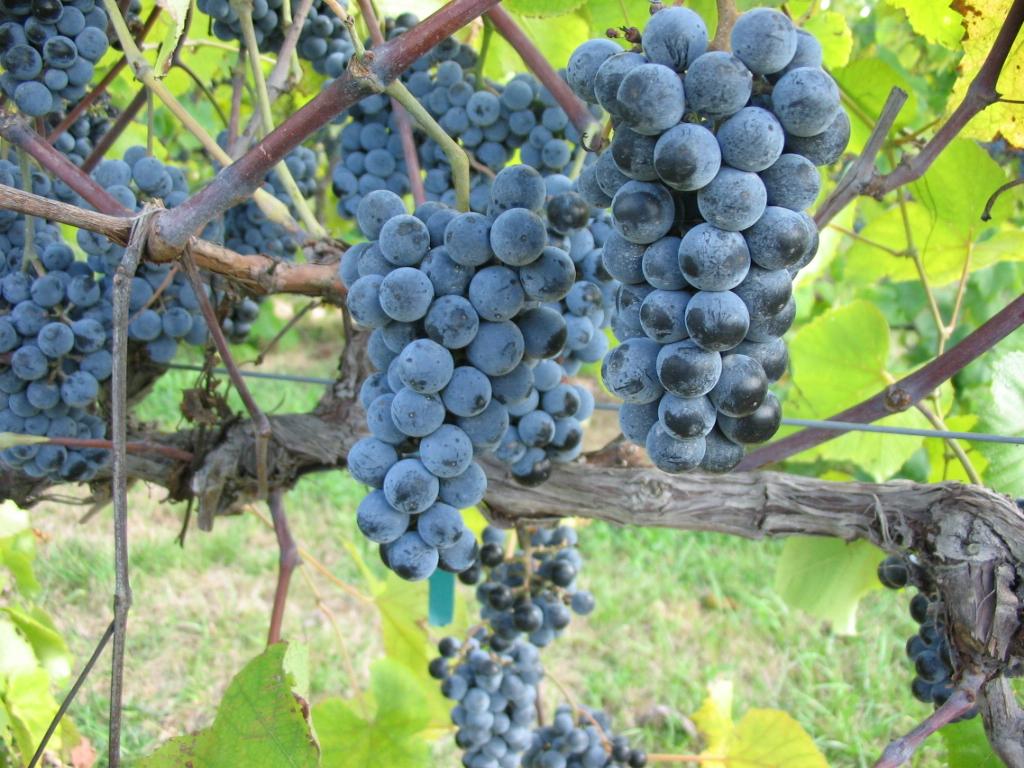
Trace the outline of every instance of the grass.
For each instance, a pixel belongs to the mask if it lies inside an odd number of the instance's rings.
[[[546,668],[581,701],[606,708],[620,727],[651,752],[687,753],[699,750],[689,718],[703,700],[708,683],[723,677],[734,680],[737,718],[749,708],[781,708],[810,732],[833,766],[870,766],[890,738],[911,728],[927,711],[909,696],[910,669],[901,648],[914,627],[905,610],[908,596],[876,591],[861,604],[861,635],[839,638],[814,619],[788,608],[771,588],[780,542],[751,542],[725,536],[591,524],[580,534],[587,563],[581,579],[598,597],[598,609],[587,619],[575,619],[566,634],[545,652]],[[162,490],[136,485],[130,492],[131,573],[135,600],[130,620],[124,750],[129,760],[151,752],[162,740],[209,724],[226,683],[264,644],[278,559],[273,533],[252,514],[218,519],[212,533],[189,532],[183,548],[176,543],[185,507],[165,502]],[[47,503],[34,512],[41,538],[38,569],[45,600],[79,663],[87,657],[109,620],[113,569],[109,508],[79,525],[80,508]],[[377,611],[330,584],[309,568],[326,606],[337,619],[354,663],[356,680],[346,674],[339,642],[303,577],[295,577],[284,623],[286,637],[310,646],[313,698],[350,694],[366,685],[370,663],[382,653]],[[305,477],[286,499],[296,538],[340,578],[366,591],[362,578],[345,545],[350,542],[376,570],[380,562],[355,529],[354,509],[363,492],[344,472]],[[340,331],[336,318],[323,313],[300,344],[286,340],[265,367],[310,375],[331,375]],[[105,744],[108,668],[100,664],[71,710],[77,726],[101,753]],[[195,374],[174,371],[162,379],[138,412],[141,418],[174,427],[180,388],[193,386]],[[310,408],[321,394],[317,387],[254,381],[254,396],[271,411]],[[937,739],[915,758],[916,766],[940,766],[946,761]],[[459,765],[452,749],[441,748],[437,766]]]

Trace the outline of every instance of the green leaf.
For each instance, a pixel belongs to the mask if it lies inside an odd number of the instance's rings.
[[[163,73],[184,31],[185,23],[191,0],[157,0],[157,5],[163,10],[162,19],[170,20],[170,24],[164,23],[168,30],[161,44],[154,71],[159,74]]]
[[[1005,172],[977,142],[955,138],[938,156],[921,178],[910,186],[911,193],[936,219],[946,224],[969,240],[972,233],[976,236],[984,228],[989,227],[980,218],[991,193],[1007,180]],[[992,212],[998,221],[1011,211],[1012,197],[1002,198]],[[968,178],[971,183],[963,183]]]
[[[854,153],[860,152],[876,122],[892,87],[898,86],[908,93],[908,100],[897,117],[895,124],[897,130],[910,124],[915,118],[918,108],[917,98],[911,86],[895,68],[877,58],[860,58],[841,68],[831,71],[844,93],[854,105],[850,112],[851,122],[851,139],[847,151]]]
[[[953,8],[964,15],[966,34],[963,43],[964,54],[959,63],[958,70],[959,75],[949,101],[950,109],[960,103],[989,53],[995,39],[1003,27],[1012,0],[955,0]],[[1024,121],[1019,120],[1020,108],[1018,104],[997,102],[980,111],[963,129],[961,136],[988,141],[1000,136],[1016,147],[1024,146]],[[1018,44],[1012,48],[1001,70],[995,90],[1011,99],[1024,98],[1024,47]]]
[[[945,441],[937,437],[924,440],[929,462],[929,471],[928,482],[957,481],[967,483],[971,482],[964,467],[959,460],[948,452]],[[978,444],[968,441],[959,441],[960,446],[979,475],[983,475],[988,465],[988,460],[979,449]],[[948,430],[970,432],[976,425],[979,418],[975,415],[946,416],[945,422]]]
[[[250,662],[231,681],[220,704],[214,723],[208,729],[170,740],[137,764],[141,768],[234,768],[241,765],[257,768],[314,768],[319,765],[319,749],[294,692],[295,679],[285,668],[286,644],[280,643],[271,646]]]
[[[575,47],[589,36],[589,24],[583,16],[576,14],[565,15],[555,19],[545,19],[529,18],[510,13],[513,19],[523,30],[556,69],[565,66]],[[524,65],[517,51],[496,33],[491,39],[490,47],[487,53],[484,70],[485,77],[504,84],[516,72],[524,71]]]
[[[69,648],[49,616],[41,607],[35,606],[25,609],[9,606],[2,610],[18,628],[30,644],[35,656],[48,671],[53,679],[60,680],[70,676],[72,658]]]
[[[803,418],[827,418],[881,391],[889,382],[886,367],[889,345],[889,329],[885,318],[874,304],[861,300],[827,311],[799,330],[791,339],[790,350],[793,386],[786,398],[785,407],[788,416]],[[800,454],[796,461],[821,459],[854,463],[878,481],[890,478],[920,446],[922,439],[855,432],[851,432]],[[914,411],[885,418],[878,423],[925,426],[927,422]]]
[[[10,572],[13,576],[18,590],[26,596],[30,596],[38,592],[41,588],[35,575],[33,567],[33,563],[35,556],[35,537],[31,530],[26,530],[14,536],[0,539],[0,561]]]
[[[50,678],[46,670],[38,667],[30,671],[18,673],[10,676],[4,696],[13,729],[16,744],[23,755],[32,755],[59,707],[50,690]],[[54,750],[61,747],[59,734],[55,733],[50,742]]]
[[[622,27],[643,27],[649,17],[650,4],[645,0],[590,0],[580,9],[580,13],[589,23],[589,37],[604,37],[608,29],[618,29]],[[701,13],[706,22],[713,26],[715,19],[714,12],[710,18]],[[700,14],[701,10],[697,7],[700,3],[690,3],[691,7]],[[710,7],[714,8],[713,3],[709,3]]]
[[[981,718],[977,717],[965,721],[950,724],[939,730],[947,749],[947,768],[998,768],[1004,764],[994,753],[986,736]]]
[[[549,17],[558,17],[571,13],[584,4],[585,0],[533,0],[503,0],[502,5],[508,12],[518,14],[524,17],[544,18]]]
[[[38,668],[37,660],[30,644],[18,630],[15,624],[7,618],[0,616],[0,681],[5,676],[28,672]]]
[[[0,503],[0,538],[5,538],[13,536],[29,528],[30,523],[28,511],[21,509],[11,501]]]
[[[1015,436],[1024,436],[1024,351],[1011,351],[998,356],[993,365],[993,378],[990,389],[990,396],[982,401],[978,429],[982,431]],[[985,482],[999,491],[1020,497],[1024,495],[1024,446],[1007,444],[979,443],[975,447],[990,461],[983,475]]]
[[[426,768],[430,763],[430,749],[422,734],[430,725],[430,719],[422,705],[422,689],[416,677],[401,665],[389,659],[380,659],[371,667],[371,695],[365,697],[361,705],[335,698],[325,700],[313,707],[313,719],[322,749],[321,768],[347,768],[351,766],[384,765],[395,768]]]
[[[952,50],[957,50],[964,33],[963,18],[949,3],[932,0],[887,0],[892,6],[904,10],[914,31],[924,37],[929,42],[941,45]]]
[[[805,23],[803,28],[815,36],[822,46],[823,62],[826,67],[832,69],[844,66],[848,63],[853,46],[853,38],[850,26],[843,15],[834,11],[824,11],[814,15]]]
[[[865,541],[846,542],[839,539],[815,537],[792,537],[786,539],[783,551],[776,568],[775,588],[787,603],[831,624],[837,635],[856,635],[856,615],[859,602],[866,594],[879,587],[876,571],[885,553]]]

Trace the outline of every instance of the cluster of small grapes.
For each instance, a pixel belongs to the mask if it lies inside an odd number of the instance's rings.
[[[921,702],[939,707],[953,694],[954,688],[952,681],[955,669],[948,640],[943,633],[944,623],[940,613],[941,605],[939,599],[924,584],[918,569],[904,557],[890,556],[881,562],[878,568],[878,578],[885,587],[896,591],[914,583],[920,589],[910,601],[909,612],[914,621],[919,624],[919,631],[906,642],[906,652],[916,671],[911,687],[912,695]],[[977,709],[973,708],[959,719],[968,719],[977,715]]]
[[[148,358],[156,364],[168,364],[176,354],[180,342],[201,346],[205,343],[208,331],[195,293],[183,272],[175,266],[143,261],[132,281],[130,300],[131,317],[128,328],[129,340],[143,347]],[[184,172],[149,155],[144,147],[134,146],[125,151],[123,159],[106,159],[99,163],[90,176],[128,210],[139,210],[144,199],[161,198],[169,209],[177,206],[188,197],[188,188]],[[89,268],[103,276],[101,282],[104,295],[109,295],[115,270],[123,258],[124,248],[97,234],[81,229],[77,233],[77,243],[86,254]],[[108,307],[107,323],[111,318]]]
[[[501,651],[525,634],[532,645],[543,647],[551,643],[570,623],[572,613],[587,615],[594,609],[595,603],[592,593],[576,587],[576,580],[584,561],[577,548],[578,536],[574,528],[561,526],[554,528],[539,528],[530,533],[529,548],[516,550],[506,558],[506,538],[503,530],[491,527],[485,529],[479,556],[479,566],[461,574],[459,579],[464,583],[475,583],[483,578],[477,587],[476,595],[481,605],[481,617],[493,630],[488,644],[492,650]]]
[[[85,112],[52,142],[54,147],[77,166],[81,166],[92,153],[96,144],[106,133],[110,126],[110,118],[114,111],[108,98],[102,98],[97,105]],[[49,131],[57,127],[62,121],[65,115],[63,111],[49,113],[45,120]],[[55,186],[59,184],[65,188],[65,197],[73,195],[63,182],[56,181]]]
[[[332,12],[324,0],[315,0],[309,10],[297,43],[296,52],[303,59],[311,62],[315,71],[333,78],[338,77],[346,68],[354,50],[348,31],[343,21]],[[283,0],[255,0],[252,9],[252,17],[256,41],[261,52],[278,52],[284,40],[282,12]],[[229,0],[198,0],[198,9],[213,19],[212,30],[217,37],[226,41],[244,41],[239,17]],[[347,7],[347,2],[342,0],[341,6]]]
[[[87,265],[75,261],[72,249],[64,243],[57,226],[8,211],[0,211],[0,431],[54,438],[104,439],[106,424],[94,412],[101,385],[112,373],[110,346],[110,305]],[[0,451],[0,465],[23,472],[30,477],[89,481],[106,460],[106,450],[67,448],[61,445],[16,445]],[[17,165],[0,159],[0,183],[19,188],[21,181]],[[44,196],[50,189],[48,178],[40,174],[33,174],[33,192]]]
[[[556,711],[551,725],[534,730],[530,748],[524,753],[521,765],[525,768],[642,768],[647,764],[647,754],[639,748],[630,748],[628,739],[620,735],[613,735],[610,720],[604,711],[583,709],[574,723],[572,708],[562,705]]]
[[[520,765],[520,757],[533,741],[532,729],[536,721],[537,686],[544,676],[537,647],[521,640],[512,643],[501,652],[487,646],[486,631],[480,629],[463,644],[453,637],[443,638],[439,644],[440,656],[430,663],[430,673],[441,682],[442,694],[456,702],[450,713],[457,730],[454,741],[463,752],[462,764],[468,768],[515,768]]]
[[[688,8],[668,7],[654,13],[643,31],[643,50],[624,51],[612,40],[591,40],[578,47],[570,59],[567,78],[574,91],[587,102],[601,104],[612,116],[615,134],[608,151],[581,172],[579,191],[591,205],[610,206],[615,230],[604,242],[603,263],[609,274],[622,282],[612,329],[622,343],[606,355],[601,373],[608,388],[625,401],[620,420],[625,437],[644,445],[655,466],[672,474],[689,470],[728,471],[742,459],[744,445],[766,441],[779,427],[782,408],[767,386],[783,374],[789,360],[782,337],[795,318],[792,277],[813,258],[817,248],[817,228],[805,211],[819,193],[818,165],[836,161],[849,138],[849,122],[840,105],[837,85],[821,67],[821,48],[811,34],[796,29],[783,12],[761,7],[740,16],[731,33],[733,53],[707,50],[707,30],[701,18]]]
[[[492,186],[489,214],[455,212],[436,202],[426,202],[410,217],[399,197],[383,189],[369,193],[356,211],[361,230],[375,242],[356,246],[345,253],[338,271],[349,289],[347,306],[356,323],[372,329],[368,354],[379,372],[365,380],[361,394],[372,436],[356,443],[347,459],[354,477],[376,489],[360,506],[359,523],[368,537],[382,545],[382,556],[405,578],[426,578],[437,566],[461,572],[475,559],[475,544],[457,510],[478,504],[486,488],[485,474],[472,458],[497,448],[509,426],[509,407],[494,394],[497,390],[512,405],[512,393],[524,398],[533,390],[533,371],[539,362],[562,353],[567,328],[560,312],[540,303],[560,301],[575,282],[575,266],[566,252],[550,244],[543,214],[546,194],[542,177],[529,166],[509,166],[496,175]]]
[[[108,49],[107,14],[94,0],[74,0],[66,3],[61,0],[7,0],[0,4],[0,66],[4,71],[0,78],[0,89],[25,115],[37,117],[61,110],[66,103],[75,104],[85,95],[87,84],[91,81],[95,64]]]

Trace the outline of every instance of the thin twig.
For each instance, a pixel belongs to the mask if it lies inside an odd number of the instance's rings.
[[[281,642],[281,627],[291,579],[295,567],[301,563],[295,541],[290,531],[283,501],[284,491],[280,488],[275,488],[269,495],[268,504],[272,518],[279,549],[279,557],[278,574],[268,636],[268,645]]]
[[[321,305],[321,301],[315,300],[309,302],[305,305],[297,312],[293,316],[264,347],[252,362],[253,365],[258,366],[264,362],[266,356],[272,351],[275,346],[308,312]]]
[[[268,418],[256,403],[232,356],[215,311],[206,292],[194,260],[189,249],[185,250],[181,260],[198,302],[210,335],[233,384],[238,392],[252,420],[256,442],[256,465],[258,485],[260,498],[267,498],[268,490],[268,468],[267,464],[269,441],[272,434],[272,428]]]
[[[988,199],[981,215],[981,220],[986,222],[991,220],[991,211],[998,199],[1003,193],[1024,183],[1024,176],[1006,183],[997,188]]]
[[[50,739],[73,702],[79,691],[91,672],[113,634],[115,626],[114,621],[111,621],[101,637],[92,654],[79,674],[71,688],[62,701],[57,711],[51,721],[27,767],[35,768],[43,754]]]
[[[139,111],[148,101],[148,90],[143,86],[128,105],[121,111],[114,123],[95,144],[92,151],[82,164],[82,171],[87,174],[91,172],[100,161],[104,159],[109,150],[126,129],[135,119]]]
[[[195,456],[190,452],[170,446],[150,441],[128,441],[125,445],[127,453],[140,455],[151,454],[162,455],[174,460],[189,463]],[[112,440],[61,437],[45,438],[45,444],[59,445],[74,448],[92,448],[112,450],[114,445]]]
[[[127,517],[128,513],[127,490],[127,450],[128,387],[127,370],[129,305],[132,280],[141,261],[155,208],[148,208],[134,221],[131,237],[113,279],[112,340],[114,366],[111,381],[111,438],[113,442],[113,461],[112,500],[113,504],[115,569],[114,624],[111,679],[108,761],[110,768],[119,768],[121,761],[120,749],[122,720],[124,660],[128,612],[133,601],[129,578]]]
[[[963,467],[970,481],[977,485],[983,484],[980,477],[966,453],[956,440],[951,438],[946,438],[944,442]],[[915,407],[935,428],[945,430],[946,426],[942,418],[937,412],[933,411],[922,403],[917,403]]]

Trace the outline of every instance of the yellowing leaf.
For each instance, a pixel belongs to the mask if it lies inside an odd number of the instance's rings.
[[[731,768],[828,768],[828,763],[809,735],[797,721],[783,711],[767,709],[751,709],[736,726],[727,754],[727,765]]]
[[[846,542],[839,539],[815,537],[792,537],[786,539],[784,549],[776,567],[775,588],[787,603],[830,623],[837,634],[852,635],[856,633],[856,611],[861,598],[880,586],[876,574],[878,564],[884,556],[883,552],[866,541]]]
[[[947,0],[887,0],[891,5],[904,11],[913,29],[928,41],[954,50],[958,48],[964,33],[963,18]]]
[[[967,34],[963,42],[964,54],[960,62],[959,75],[948,104],[950,110],[960,103],[988,54],[996,37],[1004,25],[1006,15],[1011,5],[1011,0],[956,0],[952,7],[963,15]],[[1024,128],[1018,104],[995,103],[983,110],[968,123],[961,135],[982,140],[990,140],[1000,135],[1016,147],[1024,146]],[[1010,50],[996,85],[996,90],[1012,99],[1020,99],[1024,93],[1024,50],[1019,43]]]
[[[729,680],[720,679],[708,684],[708,696],[692,718],[704,737],[707,747],[706,751],[711,754],[723,753],[726,749],[733,730],[732,714],[733,700],[733,683]]]

